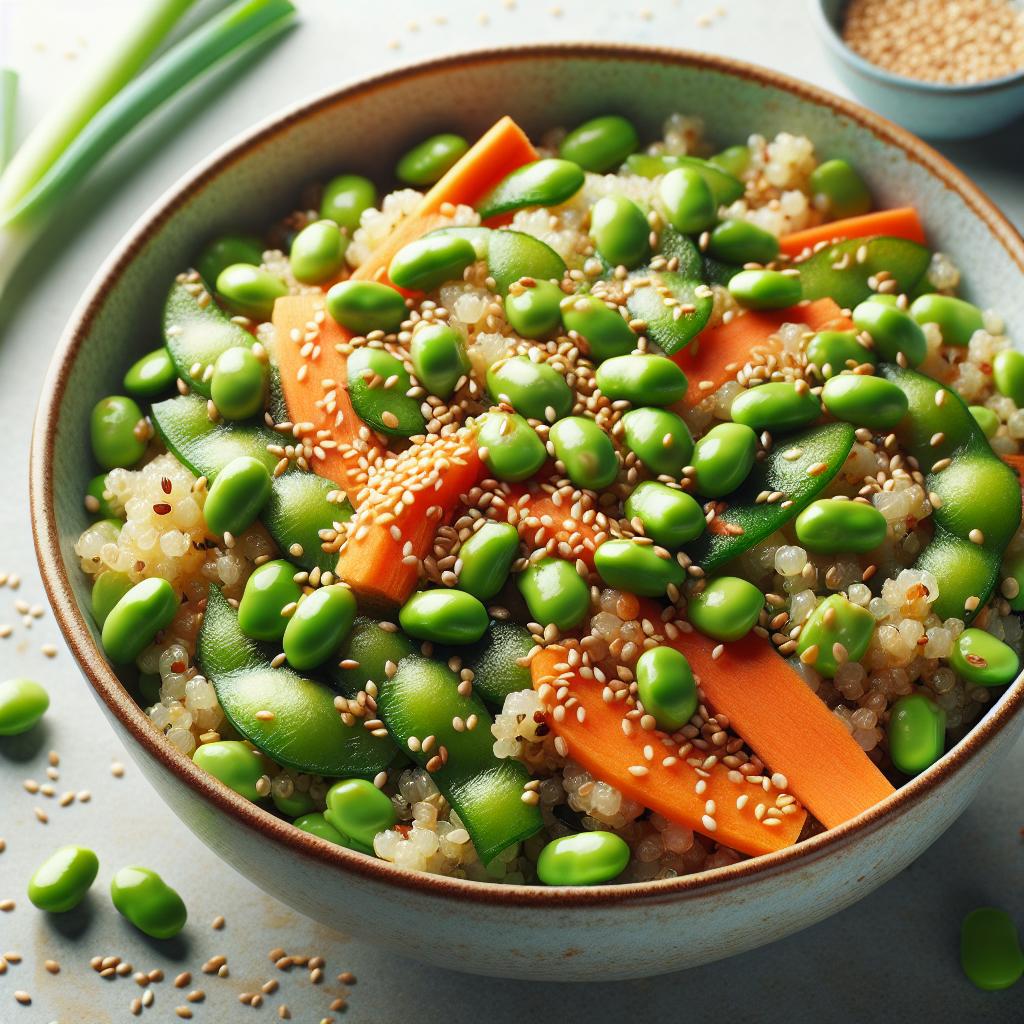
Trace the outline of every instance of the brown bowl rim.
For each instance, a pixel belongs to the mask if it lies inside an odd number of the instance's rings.
[[[149,756],[179,778],[194,792],[244,828],[302,858],[318,861],[360,878],[420,894],[498,906],[561,907],[592,905],[620,908],[640,902],[661,902],[702,896],[710,890],[722,892],[814,862],[837,847],[876,830],[929,795],[945,779],[979,755],[1024,705],[1024,675],[1018,678],[980,723],[938,762],[877,805],[840,826],[791,847],[714,870],[664,880],[567,889],[477,882],[413,871],[339,847],[305,833],[239,795],[195,766],[192,760],[165,743],[123,686],[96,645],[73,595],[60,549],[51,472],[60,406],[70,372],[109,289],[144,244],[195,191],[281,131],[332,106],[356,102],[369,93],[412,78],[426,78],[463,67],[514,61],[567,58],[669,64],[723,73],[779,89],[851,119],[887,143],[895,145],[957,193],[986,225],[1024,275],[1024,241],[1007,219],[970,180],[930,146],[888,120],[830,92],[775,71],[730,58],[691,51],[641,45],[567,42],[474,50],[415,63],[324,92],[286,108],[224,145],[170,188],[135,224],[97,273],[69,321],[50,364],[33,427],[30,461],[30,503],[33,535],[44,586],[63,635],[84,675],[105,706]]]

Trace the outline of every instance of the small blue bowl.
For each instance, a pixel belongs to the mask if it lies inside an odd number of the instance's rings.
[[[837,73],[844,84],[868,106],[919,135],[931,139],[953,139],[979,136],[1002,127],[1024,113],[1024,71],[982,83],[955,85],[920,81],[894,74],[865,60],[846,45],[841,37],[840,22],[846,0],[811,0],[813,15]]]

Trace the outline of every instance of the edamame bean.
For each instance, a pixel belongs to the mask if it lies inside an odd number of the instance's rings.
[[[362,213],[376,204],[377,195],[375,185],[367,178],[352,174],[345,174],[334,178],[326,184],[320,207],[320,217],[334,222],[351,236],[360,223]]]
[[[853,309],[852,318],[857,329],[868,333],[873,340],[879,356],[884,361],[897,363],[902,360],[904,365],[914,368],[922,362],[927,353],[927,343],[922,329],[910,315],[896,306],[868,298]]]
[[[49,706],[49,695],[39,682],[23,678],[14,678],[0,682],[0,736],[18,735],[28,731],[41,719]]]
[[[90,425],[92,451],[97,463],[105,470],[132,466],[146,453],[145,433],[139,427],[145,420],[140,408],[132,399],[124,396],[110,396],[99,401],[92,411]]]
[[[841,373],[826,380],[820,398],[830,414],[836,418],[860,427],[866,427],[879,430],[890,430],[902,420],[908,411],[908,400],[904,391],[895,384],[883,378],[864,374]]]
[[[498,479],[511,482],[521,481],[534,475],[548,458],[546,448],[534,430],[522,416],[493,410],[480,418],[477,438],[480,455],[490,473]]]
[[[608,434],[591,419],[579,416],[565,417],[551,426],[549,437],[557,457],[562,463],[569,478],[576,486],[593,490],[600,490],[610,485],[618,475],[619,463],[614,446]]]
[[[625,400],[639,406],[668,406],[680,400],[687,392],[687,378],[678,365],[667,357],[655,354],[631,354],[609,358],[601,363],[595,374],[598,385],[603,394],[613,401]]]
[[[630,847],[620,836],[611,832],[596,830],[560,837],[550,842],[542,849],[537,862],[537,876],[545,885],[562,886],[574,886],[593,885],[611,881],[624,870],[630,859]]]
[[[601,174],[616,168],[630,154],[639,148],[639,139],[635,128],[631,122],[619,115],[604,115],[585,122],[567,134],[559,149],[560,156],[577,164],[586,170]]]
[[[166,347],[162,346],[143,356],[130,367],[123,380],[123,385],[128,394],[135,398],[152,399],[170,390],[174,385],[177,378],[177,371]]]
[[[282,613],[283,609],[298,602],[302,594],[301,587],[293,580],[297,570],[287,560],[279,559],[265,563],[254,570],[246,583],[238,609],[238,625],[242,633],[250,638],[266,642],[277,642],[282,639],[287,625],[287,619]]]
[[[289,795],[285,796],[277,786],[271,790],[271,799],[276,809],[281,813],[291,818],[296,818],[315,811],[315,802],[308,792],[293,788]]]
[[[804,548],[817,553],[863,553],[874,549],[884,541],[887,533],[887,520],[873,505],[858,501],[842,500],[833,498],[816,500],[798,516],[795,522],[796,537]]]
[[[355,778],[335,782],[328,791],[326,798],[327,806],[325,817],[338,831],[368,849],[372,849],[375,835],[390,828],[398,819],[391,799],[367,780]]]
[[[967,346],[976,331],[983,329],[984,325],[982,312],[978,307],[962,299],[951,296],[936,294],[924,294],[914,300],[909,309],[910,315],[921,325],[933,323],[939,327],[944,345]]]
[[[313,812],[297,817],[292,823],[296,828],[322,839],[340,846],[349,846],[346,837],[328,823],[323,813]]]
[[[654,481],[644,481],[632,491],[625,504],[626,518],[630,520],[639,519],[643,526],[645,535],[664,547],[677,548],[701,535],[704,531],[706,523],[703,510],[694,498],[685,492]]]
[[[489,618],[486,609],[480,600],[467,592],[450,588],[418,591],[405,602],[399,613],[399,620],[403,630],[409,635],[419,639],[444,644],[471,644],[480,640],[487,628]]]
[[[567,331],[576,333],[583,342],[591,358],[596,362],[633,352],[636,348],[638,339],[623,316],[592,295],[575,295],[562,299],[561,308],[562,321]]]
[[[683,234],[693,234],[703,231],[714,223],[717,212],[712,192],[704,177],[693,167],[679,167],[666,172],[658,187],[658,195],[668,223]]]
[[[261,238],[251,235],[227,235],[210,241],[196,262],[196,268],[209,287],[213,289],[220,274],[225,268],[234,264],[247,264],[259,266],[262,261],[264,248]]]
[[[243,420],[253,417],[263,410],[267,377],[266,363],[260,360],[249,347],[235,346],[225,350],[216,360],[211,381],[211,395],[217,410],[223,418],[230,420]]]
[[[983,432],[986,438],[990,439],[996,435],[1001,424],[999,416],[991,409],[985,406],[969,405],[969,411]]]
[[[532,619],[543,626],[554,625],[560,630],[569,630],[578,625],[589,613],[590,593],[586,580],[582,579],[572,564],[560,558],[545,558],[528,566],[517,578],[517,585],[527,605]]]
[[[94,618],[98,626],[102,628],[110,612],[120,600],[133,586],[131,578],[125,573],[108,570],[99,575],[95,580],[91,594],[91,607]]]
[[[971,982],[981,990],[996,991],[1008,988],[1018,982],[1024,973],[1024,959],[1016,926],[1009,914],[997,908],[983,907],[972,911],[965,917],[961,927],[960,957],[963,971]]]
[[[691,462],[695,470],[697,489],[701,495],[711,498],[721,497],[734,491],[746,478],[754,464],[757,446],[757,436],[751,427],[739,423],[721,423],[710,430],[694,446]]]
[[[164,881],[154,870],[138,867],[124,867],[117,872],[111,882],[111,899],[116,909],[143,933],[153,938],[164,939],[172,938],[182,930],[187,920],[187,910],[179,894]]]
[[[117,603],[107,616],[102,629],[102,643],[105,651],[112,661],[119,663],[129,663],[135,660],[145,647],[149,645],[160,631],[170,624],[179,608],[179,599],[171,584],[164,579],[152,577],[135,584]]]
[[[499,361],[488,368],[486,376],[488,391],[495,402],[506,402],[522,416],[550,423],[570,414],[575,397],[561,373],[545,362],[537,362],[526,356],[516,356]]]
[[[743,391],[733,401],[730,413],[734,422],[743,424],[755,430],[785,431],[794,430],[812,423],[821,415],[820,402],[804,381],[778,381],[766,383]]]
[[[573,196],[583,185],[585,176],[582,168],[574,162],[556,158],[545,158],[519,167],[504,178],[477,206],[483,221],[500,214],[531,206],[547,207],[561,204]]]
[[[1024,354],[1014,349],[1005,349],[998,352],[992,360],[993,378],[996,387],[1000,393],[1012,399],[1019,406],[1024,406]]]
[[[357,415],[374,429],[388,436],[409,437],[425,432],[426,423],[421,408],[421,401],[408,395],[411,385],[411,379],[402,360],[383,349],[362,345],[349,355],[347,365],[349,399]]]
[[[291,666],[301,672],[311,670],[323,664],[338,650],[351,629],[356,613],[356,600],[351,590],[346,586],[336,584],[316,589],[300,601],[294,614],[288,619],[283,638],[283,650]]]
[[[51,913],[63,913],[71,910],[80,904],[97,876],[99,864],[96,854],[90,849],[76,845],[69,845],[55,851],[34,872],[29,882],[27,892],[29,900],[39,909]]]
[[[416,186],[432,185],[441,179],[444,175],[469,150],[469,144],[462,136],[450,133],[442,133],[430,137],[417,145],[402,156],[396,167],[396,177],[405,184]]]
[[[243,797],[256,803],[262,798],[257,789],[257,784],[267,771],[264,759],[260,752],[242,741],[222,740],[202,744],[196,748],[192,758],[195,764]]]
[[[561,322],[560,304],[566,295],[556,283],[549,281],[537,281],[530,286],[512,287],[504,300],[506,316],[514,331],[524,338],[535,339],[545,336],[555,329]]]
[[[710,233],[708,240],[708,251],[716,258],[730,263],[741,264],[752,262],[765,264],[777,259],[780,250],[778,238],[770,232],[744,219],[727,219],[718,224]]]
[[[674,732],[685,726],[697,711],[699,701],[695,679],[687,658],[679,651],[669,646],[658,646],[646,650],[637,661],[635,670],[638,695],[645,711],[653,716],[658,727],[667,732]]]
[[[464,270],[476,260],[475,248],[467,239],[456,235],[444,234],[431,234],[422,237],[404,246],[393,256],[388,269],[388,277],[398,287],[416,291],[429,291],[448,281],[461,280]]]
[[[640,543],[629,539],[607,540],[598,546],[594,555],[594,566],[607,586],[639,595],[653,597],[663,596],[670,585],[681,586],[686,577],[685,571],[674,557],[663,557],[653,545]]]
[[[452,327],[441,323],[425,323],[415,330],[410,345],[410,358],[416,378],[430,393],[444,399],[450,398],[460,381],[468,372],[470,367],[462,335]]]
[[[802,287],[799,274],[787,271],[761,270],[740,270],[729,280],[728,287],[729,292],[738,303],[746,308],[756,310],[786,308],[796,304],[802,299]]]
[[[590,233],[600,256],[610,265],[632,268],[644,261],[649,251],[650,226],[644,213],[633,201],[619,193],[600,198],[592,207]]]
[[[326,304],[328,312],[339,324],[356,333],[365,335],[375,330],[382,330],[388,333],[396,331],[405,319],[408,312],[404,299],[400,293],[390,286],[374,281],[360,281],[350,280],[335,284],[327,293]]]
[[[815,205],[824,210],[831,219],[847,218],[868,213],[872,207],[871,195],[864,181],[853,167],[844,159],[831,159],[820,164],[810,175],[808,183]]]
[[[1007,558],[1003,565],[1004,583],[1004,593],[1013,595],[1006,598],[1013,611],[1024,611],[1024,554],[1018,554]]]
[[[741,178],[749,167],[751,155],[749,147],[745,145],[733,145],[709,158],[710,163],[737,179]]]
[[[270,497],[272,489],[271,476],[263,462],[253,456],[240,456],[230,461],[217,475],[206,498],[204,513],[207,525],[213,534],[222,535],[226,534],[239,535],[256,521]]]
[[[232,312],[260,322],[270,320],[276,299],[288,294],[288,287],[281,279],[257,266],[239,263],[226,267],[217,278],[216,289],[218,295]]]
[[[118,519],[120,514],[112,503],[113,496],[106,486],[106,473],[101,473],[92,478],[86,488],[86,508],[91,514],[103,519]]]
[[[860,661],[866,653],[875,625],[874,617],[867,609],[851,602],[841,594],[834,594],[819,603],[806,622],[800,634],[797,650],[802,662],[811,666],[821,675],[833,678],[840,664],[846,661]]]
[[[713,639],[725,642],[736,640],[746,635],[757,622],[764,603],[764,596],[758,588],[746,580],[738,577],[723,576],[709,580],[704,588],[690,598],[687,607],[688,619],[697,630]]]
[[[519,552],[519,537],[516,528],[512,524],[487,521],[463,542],[457,554],[462,566],[459,575],[459,587],[482,602],[490,600],[501,590],[508,578],[512,564]]]
[[[309,284],[319,284],[337,276],[344,266],[346,253],[350,239],[344,234],[336,223],[330,220],[319,220],[309,224],[298,233],[292,242],[289,254],[289,262],[292,273],[298,281]]]
[[[808,362],[814,364],[820,371],[823,377],[828,378],[865,363],[876,365],[877,358],[872,350],[867,348],[858,341],[856,331],[822,331],[815,334],[808,344],[806,352]]]
[[[989,633],[977,628],[967,628],[957,637],[950,658],[950,666],[970,684],[985,686],[1001,686],[1013,682],[1021,668],[1018,656],[1012,648]]]
[[[923,771],[941,757],[944,751],[946,716],[945,710],[928,697],[919,692],[899,698],[891,707],[887,729],[890,755],[896,768],[905,774],[916,775]]]
[[[646,407],[632,410],[622,417],[626,445],[652,473],[678,479],[684,467],[688,465],[694,450],[694,443],[688,427],[680,417],[668,410]]]

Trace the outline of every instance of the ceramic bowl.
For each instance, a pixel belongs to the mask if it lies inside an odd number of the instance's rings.
[[[92,470],[85,424],[97,398],[120,389],[124,368],[158,337],[161,301],[172,276],[188,264],[204,240],[221,230],[266,224],[291,209],[304,184],[346,168],[387,179],[399,153],[432,130],[456,130],[473,137],[502,114],[510,113],[533,134],[610,109],[626,113],[651,137],[668,114],[679,109],[703,116],[713,140],[723,145],[783,129],[810,134],[824,156],[843,154],[862,170],[883,205],[917,204],[936,247],[954,253],[967,271],[968,294],[981,305],[1001,308],[1017,336],[1024,337],[1024,242],[971,183],[925,145],[872,113],[793,79],[733,61],[676,51],[623,46],[564,45],[475,53],[414,66],[313,98],[267,121],[217,152],[156,203],[103,265],[67,327],[46,382],[32,440],[31,503],[37,550],[45,585],[69,646],[113,725],[151,783],[186,825],[244,876],[307,915],[402,954],[471,972],[534,979],[605,979],[657,974],[715,960],[784,936],[846,907],[903,869],[955,819],[1024,729],[1024,680],[1010,687],[966,740],[906,787],[854,821],[788,850],[708,873],[650,883],[568,890],[479,884],[405,871],[308,836],[229,790],[163,741],[106,662],[88,613],[88,590],[72,547],[87,521],[80,499]]]
[[[840,19],[847,0],[809,0],[815,22],[836,72],[847,87],[868,106],[923,137],[938,140],[976,137],[1001,128],[1024,114],[1024,72],[980,83],[957,85],[920,81],[894,74],[867,61],[846,45],[841,36]]]

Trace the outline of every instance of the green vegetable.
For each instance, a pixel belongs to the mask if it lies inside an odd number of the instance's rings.
[[[432,394],[444,399],[451,398],[459,382],[470,370],[462,335],[452,327],[439,323],[426,323],[415,330],[410,345],[410,358],[417,380]]]
[[[301,587],[294,582],[295,568],[289,561],[279,559],[262,564],[255,569],[247,581],[238,608],[238,626],[242,634],[251,639],[267,642],[277,642],[282,639],[287,625],[287,618],[282,614],[284,607],[297,603],[302,595]]]
[[[142,357],[129,368],[123,380],[124,390],[135,399],[152,399],[170,390],[174,385],[177,375],[174,364],[166,347],[162,346]]]
[[[316,805],[308,791],[304,791],[294,788],[287,797],[281,791],[275,788],[271,793],[271,798],[275,808],[284,815],[293,818],[309,814],[314,811]]]
[[[884,517],[873,505],[863,502],[832,498],[819,500],[812,503],[795,519],[795,530],[797,539],[807,550],[820,553],[862,553],[874,549],[885,540],[887,529],[887,523]]]
[[[162,939],[172,938],[184,928],[187,918],[187,910],[179,894],[172,888],[154,871],[139,867],[125,867],[117,872],[111,882],[111,899],[116,909],[143,933],[153,938]]]
[[[567,331],[578,335],[593,361],[598,362],[633,352],[637,344],[637,337],[622,316],[599,299],[589,295],[562,296],[561,317]]]
[[[1011,647],[985,631],[975,628],[967,628],[957,637],[950,658],[950,666],[970,684],[985,686],[1006,686],[1015,679],[1020,669],[1020,662],[1017,654]]]
[[[1024,354],[1013,349],[1005,349],[997,352],[992,362],[993,379],[996,387],[1000,393],[1012,399],[1016,405],[1024,405]]]
[[[577,164],[585,170],[601,174],[612,170],[639,148],[639,139],[635,128],[629,120],[618,115],[604,115],[592,119],[582,124],[567,134],[558,150],[560,156]]]
[[[694,450],[694,444],[686,423],[678,415],[663,409],[641,408],[632,410],[623,416],[624,439],[627,446],[651,472],[678,479],[684,467],[688,465]]]
[[[242,741],[221,740],[199,745],[193,754],[194,763],[246,799],[256,802],[262,799],[256,788],[258,782],[268,772],[261,753]]]
[[[868,333],[872,338],[880,358],[889,362],[898,362],[901,355],[908,366],[915,367],[921,363],[927,354],[927,343],[921,328],[911,316],[896,306],[874,300],[865,300],[853,309],[852,318],[857,329]]]
[[[653,716],[659,728],[670,733],[677,731],[687,724],[697,711],[699,700],[696,683],[690,664],[684,654],[672,647],[658,646],[645,650],[637,661],[635,671],[638,695],[645,711]]]
[[[748,146],[740,144],[731,146],[720,152],[710,157],[708,162],[714,166],[719,168],[727,174],[738,179],[745,173],[749,166],[751,154]]]
[[[560,281],[566,271],[566,266],[561,256],[543,241],[525,233],[504,228],[489,233],[487,247],[487,264],[489,276],[494,279],[496,292],[504,296],[514,283],[527,279],[538,281]]]
[[[216,292],[231,311],[257,321],[270,321],[276,299],[288,294],[287,285],[278,277],[253,265],[240,263],[231,265],[222,270],[216,281]]]
[[[355,333],[364,335],[376,330],[381,330],[390,333],[398,330],[408,313],[403,296],[392,287],[375,281],[348,280],[333,285],[327,294],[326,304],[329,314],[342,326]]]
[[[170,583],[163,579],[152,577],[135,584],[117,603],[106,617],[102,630],[102,643],[105,651],[112,661],[119,663],[130,663],[154,640],[157,634],[171,623],[179,607],[179,599]]]
[[[747,308],[757,310],[786,308],[794,305],[804,298],[800,276],[789,272],[769,270],[742,270],[731,278],[728,285],[729,292],[738,303]]]
[[[631,851],[627,843],[615,833],[596,830],[560,837],[550,842],[542,849],[537,862],[538,878],[546,885],[569,886],[595,885],[611,881],[624,870],[630,859]]]
[[[706,497],[715,498],[729,494],[739,487],[750,472],[754,464],[757,445],[757,435],[750,427],[740,423],[721,423],[709,430],[695,445],[691,461],[694,468],[697,490]]]
[[[713,639],[725,642],[736,640],[747,634],[757,622],[764,603],[764,595],[756,586],[739,577],[721,576],[707,581],[706,586],[689,599],[687,610],[688,619],[697,630]]]
[[[504,359],[491,365],[487,370],[486,379],[488,391],[495,402],[506,402],[518,413],[525,417],[551,423],[571,413],[574,401],[574,395],[562,374],[547,363],[534,360],[524,355]]]
[[[114,571],[108,570],[99,575],[95,580],[91,594],[91,607],[94,618],[98,626],[102,628],[110,612],[120,600],[133,586],[131,578],[126,574]]]
[[[367,849],[372,850],[374,837],[377,833],[391,828],[397,820],[395,809],[389,797],[367,780],[355,778],[335,782],[328,791],[326,798],[327,803],[326,820],[341,833]]]
[[[377,197],[376,187],[368,178],[353,174],[343,174],[330,180],[325,187],[320,206],[320,217],[334,222],[350,237],[359,226],[362,213],[376,205]]]
[[[928,293],[917,297],[909,308],[910,315],[920,324],[936,323],[939,327],[943,343],[947,345],[967,346],[975,332],[984,328],[982,312],[978,307],[964,300],[951,296]]]
[[[262,240],[258,236],[246,235],[224,235],[211,240],[205,247],[196,261],[196,267],[207,287],[212,290],[220,273],[227,267],[233,264],[244,263],[259,266],[262,262],[264,247]]]
[[[821,399],[830,414],[857,427],[866,427],[878,430],[890,430],[898,424],[908,412],[908,402],[906,396],[900,388],[884,378],[863,374],[841,373],[826,381],[821,394]]]
[[[523,480],[533,476],[547,460],[547,452],[544,444],[533,429],[522,416],[493,410],[480,418],[477,439],[481,457],[490,473],[500,480],[514,482]]]
[[[519,537],[516,528],[512,524],[486,521],[459,547],[458,557],[462,564],[459,579],[460,588],[481,601],[488,601],[500,591],[508,578],[511,566],[519,551]]]
[[[984,406],[973,405],[968,407],[968,410],[978,424],[987,439],[990,439],[996,435],[1001,424],[999,417],[993,410]]]
[[[272,493],[271,477],[264,463],[250,456],[240,456],[232,461],[219,472],[210,489],[204,508],[204,515],[208,527],[215,534],[222,535],[226,533],[237,535],[243,532],[260,516]]]
[[[469,150],[469,144],[463,137],[448,132],[429,137],[403,155],[397,164],[395,173],[397,178],[404,183],[413,186],[428,186],[437,182]]]
[[[105,470],[134,465],[145,454],[146,441],[135,432],[144,419],[142,411],[132,399],[122,396],[110,396],[99,401],[93,409],[90,422],[90,431],[92,451],[96,462]]]
[[[30,900],[38,909],[52,913],[67,912],[80,904],[97,876],[99,864],[96,854],[91,850],[81,846],[69,845],[56,850],[36,870],[29,881],[27,893]]]
[[[518,623],[507,620],[492,620],[481,642],[469,648],[459,648],[457,652],[462,659],[463,666],[474,672],[473,687],[487,702],[501,709],[505,698],[511,693],[531,688],[532,684],[530,668],[524,661],[535,646],[531,634]]]
[[[1016,926],[1008,913],[997,908],[983,907],[970,912],[964,919],[961,929],[960,957],[963,971],[975,986],[985,991],[996,991],[1012,987],[1024,974],[1024,959]]]
[[[557,459],[564,465],[566,474],[576,486],[597,491],[609,486],[618,475],[619,463],[614,446],[608,434],[590,418],[579,416],[570,416],[558,420],[549,430],[549,439],[554,448]]]
[[[634,594],[653,597],[663,596],[669,585],[681,586],[686,577],[686,572],[673,556],[663,557],[653,545],[640,543],[629,539],[615,539],[606,541],[598,546],[594,555],[594,566],[604,582],[610,587],[623,590]]]
[[[643,525],[645,535],[664,547],[677,548],[701,535],[705,527],[704,511],[694,498],[685,492],[654,481],[644,481],[634,489],[625,503],[625,516],[630,520],[639,519]]]
[[[489,621],[486,608],[476,597],[464,591],[453,589],[434,589],[415,592],[405,603],[399,613],[399,622],[407,634],[420,639],[443,644],[470,644],[479,641],[486,629]]]
[[[120,515],[112,504],[113,494],[106,489],[106,472],[97,475],[91,479],[86,489],[86,497],[87,511],[102,519],[119,519]],[[90,499],[95,499],[96,504],[95,508],[87,508],[91,504]]]
[[[417,239],[405,245],[392,257],[388,270],[388,277],[397,287],[418,291],[430,291],[448,281],[461,280],[464,270],[477,259],[475,249],[469,241],[456,235],[430,234]]]
[[[225,419],[240,420],[251,418],[263,410],[267,384],[267,366],[247,347],[238,346],[227,349],[216,360],[211,381],[211,396],[218,411]]]
[[[536,281],[532,286],[523,288],[515,293],[510,291],[506,296],[504,302],[506,317],[515,332],[525,338],[534,339],[542,337],[553,331],[561,322],[561,313],[560,304],[566,295],[557,284],[551,281]]]
[[[303,598],[294,613],[288,620],[282,639],[283,649],[291,666],[299,672],[315,669],[329,659],[339,650],[353,623],[356,613],[356,599],[348,587],[336,584],[317,589]]]
[[[820,417],[821,411],[820,402],[804,382],[776,381],[743,390],[733,401],[730,414],[733,420],[757,431],[765,430],[783,432],[808,426]]]
[[[864,181],[853,167],[844,159],[831,159],[818,165],[809,177],[808,184],[816,205],[824,209],[831,219],[840,219],[867,214],[873,206],[871,195]]]
[[[559,558],[548,557],[530,564],[517,578],[517,584],[530,612],[531,619],[546,627],[552,624],[563,631],[572,629],[580,623],[589,612],[590,592],[586,581],[582,579],[572,564]]]
[[[742,196],[744,192],[744,185],[737,178],[714,163],[690,156],[667,154],[656,155],[640,153],[633,153],[625,162],[623,169],[626,173],[630,173],[649,178],[659,177],[677,168],[684,168],[696,171],[703,179],[709,188],[716,208],[729,205]]]
[[[356,414],[374,429],[388,436],[407,437],[425,433],[426,421],[421,410],[421,401],[406,394],[412,386],[410,376],[401,360],[382,349],[365,346],[356,349],[348,356],[347,367],[349,396]]]
[[[397,629],[385,630],[376,621],[360,615],[355,621],[339,653],[341,657],[353,663],[356,667],[332,669],[330,677],[343,692],[354,694],[365,688],[370,680],[379,686],[387,679],[387,662],[397,664],[405,657],[419,649],[411,639]]]
[[[289,254],[289,262],[293,275],[298,281],[308,284],[320,284],[337,276],[344,266],[349,237],[332,220],[320,220],[308,224],[293,239]]]
[[[667,222],[678,231],[684,234],[694,234],[712,226],[716,218],[717,208],[711,189],[698,171],[689,167],[678,167],[667,172],[658,186],[658,196],[661,202]]]
[[[890,754],[895,767],[904,774],[915,775],[923,771],[942,756],[945,745],[946,710],[919,692],[899,698],[891,707],[887,730]]]
[[[820,602],[805,623],[799,637],[797,653],[821,675],[833,678],[840,664],[846,661],[860,661],[866,653],[875,625],[874,617],[866,608],[852,603],[840,594],[834,594]],[[811,654],[811,648],[817,649]]]
[[[293,821],[293,825],[300,830],[324,840],[346,848],[349,844],[346,837],[331,825],[327,821],[323,814],[319,812],[312,812],[297,818]]]
[[[602,362],[596,371],[596,380],[603,394],[613,401],[625,400],[637,406],[668,406],[680,401],[687,392],[687,378],[677,364],[670,359],[656,354],[631,354],[613,357]]]
[[[729,263],[740,264],[751,262],[766,264],[776,259],[780,252],[778,238],[770,232],[744,219],[729,219],[721,222],[710,232],[707,249],[715,258]]]
[[[18,735],[31,729],[42,717],[49,706],[49,695],[40,683],[24,678],[11,678],[0,683],[0,736]]]
[[[867,348],[857,340],[857,333],[853,331],[823,331],[815,334],[808,344],[806,351],[808,361],[817,367],[823,377],[828,378],[865,363],[875,365],[878,359],[872,350]]]
[[[501,214],[532,206],[547,207],[558,205],[569,199],[582,187],[584,180],[584,170],[577,164],[566,159],[549,158],[539,160],[516,169],[504,178],[476,207],[484,221]]]
[[[598,254],[610,265],[631,268],[642,262],[648,256],[651,230],[644,212],[631,200],[622,195],[615,194],[601,197],[591,208],[590,236],[594,241]]]

